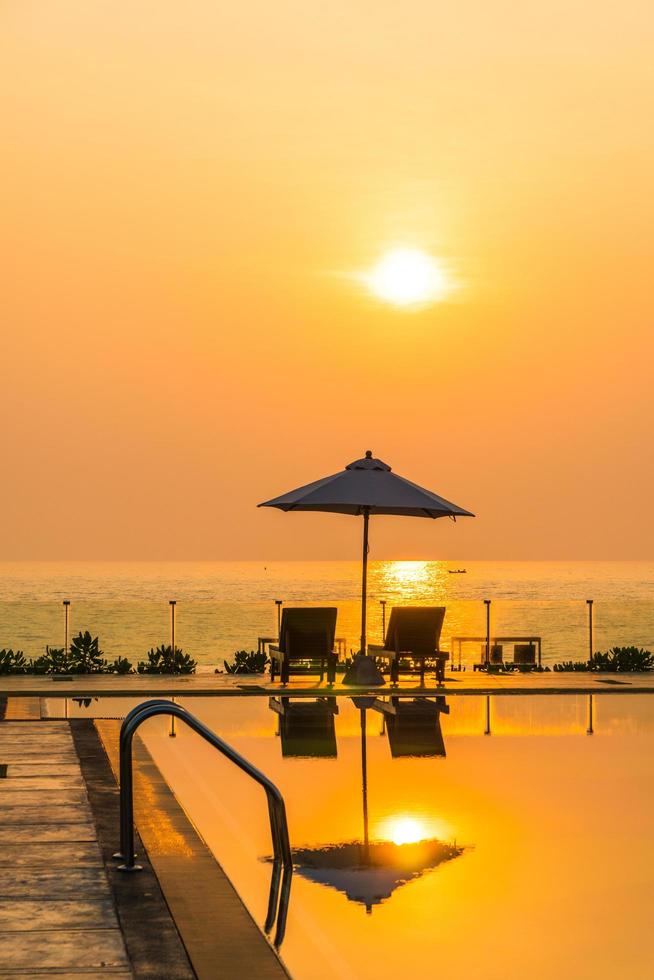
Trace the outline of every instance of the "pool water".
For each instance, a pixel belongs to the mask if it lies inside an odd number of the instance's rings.
[[[280,788],[286,800],[292,846],[296,857],[286,932],[279,953],[295,978],[362,978],[455,976],[465,978],[652,978],[649,944],[654,873],[654,698],[605,695],[594,698],[591,722],[587,697],[454,697],[416,706],[408,702],[362,709],[349,698],[339,698],[337,716],[324,705],[270,704],[267,699],[187,699],[186,706],[266,773]],[[265,921],[271,848],[265,799],[260,789],[195,735],[178,726],[178,738],[168,738],[168,720],[155,719],[141,729],[146,744],[195,825],[232,880],[258,924]]]

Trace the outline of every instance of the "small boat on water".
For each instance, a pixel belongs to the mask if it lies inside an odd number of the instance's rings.
[[[467,569],[450,569],[448,570],[449,574],[463,574],[467,573]]]

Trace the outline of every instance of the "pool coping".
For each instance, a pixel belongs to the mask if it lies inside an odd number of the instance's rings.
[[[71,719],[69,724],[87,792],[105,870],[111,890],[131,969],[135,978],[156,977],[160,980],[195,980],[195,974],[153,868],[137,832],[137,847],[143,871],[132,875],[118,871],[118,863],[113,857],[117,844],[119,814],[118,787],[108,759],[93,720]]]
[[[578,674],[536,674],[510,675],[461,672],[453,676],[449,672],[442,687],[410,684],[353,687],[338,682],[333,686],[294,681],[286,685],[268,682],[264,675],[224,675],[198,674],[182,676],[151,676],[79,675],[62,677],[26,675],[12,675],[0,677],[0,696],[51,698],[94,697],[128,697],[145,698],[157,695],[192,697],[266,697],[284,695],[297,698],[371,696],[446,696],[524,695],[654,694],[654,672],[637,674],[594,674],[580,681]]]

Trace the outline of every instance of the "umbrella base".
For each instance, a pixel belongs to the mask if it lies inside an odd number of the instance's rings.
[[[344,675],[342,683],[345,685],[366,687],[373,686],[380,686],[385,685],[386,681],[373,658],[362,653],[358,653],[354,658],[352,665],[348,668]]]

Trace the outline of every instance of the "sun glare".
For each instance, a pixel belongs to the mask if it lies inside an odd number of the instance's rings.
[[[387,838],[397,845],[401,845],[413,843],[426,839],[428,835],[424,826],[420,821],[410,817],[407,816],[395,818],[389,821],[386,830]]]
[[[365,278],[369,289],[378,298],[399,306],[407,306],[437,301],[443,298],[451,287],[446,271],[441,262],[423,251],[413,248],[396,248],[386,253]]]

